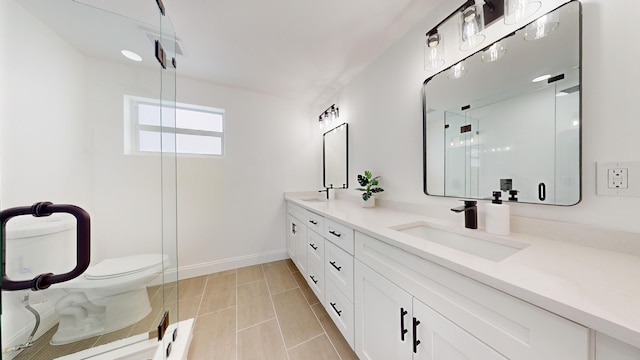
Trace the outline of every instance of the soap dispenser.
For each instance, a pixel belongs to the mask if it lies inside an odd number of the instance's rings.
[[[501,199],[502,191],[493,191],[493,199],[491,203],[486,204],[486,232],[496,235],[509,235],[510,231],[510,210],[508,204],[503,204]]]

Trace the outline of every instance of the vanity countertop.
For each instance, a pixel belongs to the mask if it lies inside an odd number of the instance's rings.
[[[285,199],[311,211],[349,226],[356,230],[452,270],[573,321],[631,344],[640,348],[640,257],[599,249],[515,233],[508,236],[495,236],[487,234],[483,229],[472,230],[466,229],[459,224],[383,207],[362,208],[359,203],[340,199],[314,202],[302,200],[308,197],[287,193]],[[496,241],[502,240],[528,244],[525,248],[500,261],[493,261],[397,231],[389,228],[413,222],[426,222],[446,230],[465,236]]]

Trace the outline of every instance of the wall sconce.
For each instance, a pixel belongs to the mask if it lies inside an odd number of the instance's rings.
[[[325,124],[325,120],[326,122],[330,121],[333,121],[339,117],[339,108],[334,104],[333,104],[323,112],[319,115],[319,123],[322,129]]]

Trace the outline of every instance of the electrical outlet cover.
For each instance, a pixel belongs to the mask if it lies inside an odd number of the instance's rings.
[[[596,191],[597,195],[606,196],[640,197],[640,161],[620,161],[616,162],[596,162]]]

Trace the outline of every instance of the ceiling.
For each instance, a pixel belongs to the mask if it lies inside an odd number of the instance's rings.
[[[177,57],[179,74],[222,85],[259,92],[306,103],[322,102],[330,97],[444,0],[326,0],[322,1],[296,0],[164,0],[168,16],[185,55]],[[114,38],[122,42],[132,42],[137,38],[148,47],[149,35],[142,33],[158,25],[157,7],[154,0],[19,0],[21,4],[75,46],[88,55],[109,58],[120,55],[118,48],[124,45],[114,43]],[[120,15],[116,24],[104,25],[105,11],[96,12],[96,8]],[[130,27],[140,34],[125,36],[124,18],[137,25]]]
[[[327,0],[323,1],[297,0],[208,0],[165,0],[165,4],[177,34],[185,50],[185,56],[180,59],[179,73],[222,84],[307,102],[320,101],[342,87],[389,46],[426,16],[440,0]]]

